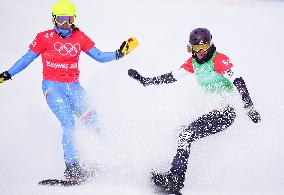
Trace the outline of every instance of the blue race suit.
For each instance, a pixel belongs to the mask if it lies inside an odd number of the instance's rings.
[[[62,140],[65,161],[73,164],[79,162],[79,155],[74,142],[74,134],[75,124],[74,115],[83,121],[87,126],[93,126],[93,128],[97,128],[97,121],[96,114],[95,110],[88,110],[88,106],[85,91],[79,82],[67,83],[44,80],[42,83],[42,90],[45,95],[46,99],[48,105],[52,111],[56,116],[60,122],[63,129]]]
[[[79,82],[72,82],[68,83],[64,82],[56,82],[47,80],[43,80],[42,85],[42,89],[46,99],[48,105],[52,111],[56,116],[60,122],[63,129],[62,140],[64,155],[65,162],[70,164],[79,163],[79,154],[74,142],[75,116],[79,118],[84,124],[92,127],[97,129],[97,115],[95,110],[90,110],[86,99],[86,95],[85,91]],[[26,54],[13,65],[8,71],[12,76],[13,76],[25,69],[33,60],[40,55],[30,50]],[[116,52],[102,52],[94,46],[89,50],[86,53],[91,57],[97,61],[102,63],[111,61],[116,59]]]

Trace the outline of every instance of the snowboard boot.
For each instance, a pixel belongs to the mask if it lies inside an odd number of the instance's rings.
[[[66,170],[64,171],[64,175],[68,181],[83,181],[81,182],[88,180],[88,179],[90,176],[87,170],[83,169],[79,164],[80,163],[76,163],[72,164],[66,163]]]
[[[171,172],[164,173],[160,173],[152,172],[151,175],[152,173],[151,179],[153,183],[157,186],[158,186],[164,190],[168,193],[173,194],[180,194],[180,188],[181,190],[184,186],[184,184],[185,174],[182,174],[178,175]]]

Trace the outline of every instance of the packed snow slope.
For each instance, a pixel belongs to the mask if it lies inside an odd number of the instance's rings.
[[[61,126],[46,104],[41,90],[42,68],[40,57],[10,81],[0,85],[0,132],[0,152],[1,164],[0,195],[52,195],[104,194],[139,195],[154,194],[149,184],[149,173],[151,169],[167,170],[176,150],[179,127],[188,124],[210,110],[210,98],[206,97],[197,84],[193,75],[170,85],[144,87],[128,77],[127,72],[129,68],[137,69],[143,76],[157,76],[178,68],[189,56],[185,49],[190,31],[197,27],[206,27],[211,30],[217,50],[228,55],[239,73],[245,79],[252,98],[263,119],[260,124],[253,124],[244,113],[239,96],[236,94],[235,102],[237,117],[234,124],[224,132],[196,141],[193,145],[185,185],[182,192],[187,195],[241,195],[277,195],[284,194],[284,145],[284,102],[283,81],[284,69],[282,55],[284,48],[283,30],[284,1],[247,1],[221,0],[217,1],[169,0],[95,0],[73,0],[77,7],[77,26],[96,42],[96,46],[103,51],[113,51],[119,47],[122,41],[132,36],[139,38],[140,44],[135,51],[119,61],[101,64],[82,53],[80,60],[81,82],[89,94],[90,101],[100,114],[101,131],[97,134],[77,124],[77,139],[85,164],[96,162],[100,169],[100,173],[93,181],[85,185],[67,188],[38,186],[37,181],[47,178],[61,178],[65,167],[61,142]],[[52,28],[50,11],[54,0],[0,1],[1,12],[0,51],[0,72],[7,70],[28,50],[28,46],[38,32]]]

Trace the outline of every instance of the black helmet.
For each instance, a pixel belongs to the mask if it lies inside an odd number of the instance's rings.
[[[212,38],[212,36],[209,30],[205,28],[198,28],[194,29],[190,34],[189,39],[190,44],[193,45],[205,43],[210,43]]]

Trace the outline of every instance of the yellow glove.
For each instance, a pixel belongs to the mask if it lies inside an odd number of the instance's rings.
[[[139,41],[134,37],[129,38],[127,41],[125,41],[123,42],[120,47],[116,52],[117,55],[116,58],[119,59],[123,57],[134,50],[139,44]]]

